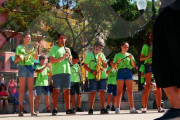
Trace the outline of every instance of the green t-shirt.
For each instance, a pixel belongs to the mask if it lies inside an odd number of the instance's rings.
[[[71,82],[80,82],[79,73],[79,65],[78,64],[74,64],[71,68]]]
[[[18,64],[21,65],[34,65],[33,56],[35,53],[35,52],[31,54],[25,61],[26,62],[22,61],[19,61]],[[25,50],[25,47],[22,45],[20,45],[16,48],[15,55],[20,56],[20,54],[26,55],[27,54]],[[33,51],[33,50],[32,49],[32,51]]]
[[[88,65],[91,70],[96,70],[97,61],[99,54],[101,54],[102,59],[106,62],[106,58],[104,54],[102,53],[94,54],[92,53],[94,52],[91,52],[87,54],[84,62],[85,64],[89,64]],[[95,79],[95,76],[90,72],[88,72],[88,79]],[[106,73],[104,68],[104,71],[102,71],[101,79],[106,79]],[[96,57],[96,61],[95,59]]]
[[[48,81],[48,72],[50,71],[48,67],[47,67],[40,73],[35,72],[37,73],[37,77],[35,86],[49,86]],[[45,65],[41,66],[42,65],[36,65],[35,70],[39,70],[43,68],[44,68]]]
[[[117,80],[117,71],[118,70],[114,69],[108,74],[108,84],[112,84],[117,85],[116,78]],[[110,67],[108,67],[107,70],[108,71],[112,68]]]
[[[130,58],[129,57],[127,58],[122,60],[117,67],[117,69],[123,68],[127,68],[131,69],[134,67],[132,67]],[[130,53],[123,54],[121,53],[117,53],[114,58],[114,59],[113,63],[117,63],[118,60],[130,55]],[[133,61],[136,62],[134,58],[133,56]]]
[[[146,57],[152,52],[152,46],[153,45],[149,46],[146,44],[144,44],[142,48],[141,54],[143,54],[145,58]],[[148,63],[152,63],[152,57],[147,59],[144,61],[144,64]]]
[[[145,74],[145,67],[143,63],[140,67],[139,71],[142,72],[143,72],[144,76]],[[144,83],[145,81],[145,77],[142,77],[141,75],[141,83]]]
[[[67,74],[71,74],[70,65],[68,59],[69,58],[65,58],[65,59],[56,63],[52,63],[52,75],[65,73]],[[57,46],[52,47],[50,53],[49,57],[50,55],[50,57],[59,58],[63,57],[63,56],[66,52],[65,53],[64,47],[60,47],[56,45]],[[69,51],[71,50],[68,48],[67,47],[65,48],[70,50]],[[71,52],[70,51],[70,56],[71,56]]]

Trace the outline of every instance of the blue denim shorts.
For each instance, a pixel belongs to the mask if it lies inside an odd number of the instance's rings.
[[[121,68],[123,69],[119,69],[118,72],[117,76],[117,80],[124,80],[122,81],[129,80],[133,80],[132,72],[131,69],[125,68]]]
[[[54,89],[60,89],[62,87],[64,89],[70,89],[71,87],[71,78],[70,74],[64,74],[66,73],[62,74],[57,74],[52,76],[53,78],[53,83]]]
[[[44,95],[49,95],[49,86],[36,86],[36,91],[37,95],[41,95],[41,93],[44,93]]]
[[[18,74],[19,78],[34,78],[34,66],[32,65],[18,65]]]
[[[113,96],[116,96],[117,94],[117,85],[112,84],[108,84],[108,94],[113,94]]]
[[[89,79],[90,89],[91,92],[97,91],[97,90],[101,91],[105,91],[106,89],[106,79],[102,79],[99,81],[94,80],[96,79]]]
[[[152,71],[152,64],[147,63],[143,65],[145,65],[145,73],[151,73]]]
[[[19,102],[15,100],[14,103],[14,105],[19,105]],[[26,101],[23,100],[23,105],[26,105]]]

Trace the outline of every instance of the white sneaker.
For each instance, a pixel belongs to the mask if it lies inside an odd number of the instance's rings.
[[[138,112],[135,108],[131,108],[130,111],[130,113],[138,113]]]
[[[115,114],[120,114],[120,109],[118,108],[116,108]]]
[[[147,109],[145,108],[141,108],[142,113],[146,113]]]
[[[39,114],[39,111],[36,111],[36,114]]]

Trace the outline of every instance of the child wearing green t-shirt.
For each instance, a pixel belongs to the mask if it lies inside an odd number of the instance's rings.
[[[106,59],[105,55],[101,52],[103,48],[103,43],[101,41],[97,41],[94,46],[94,47],[93,51],[87,54],[84,63],[84,67],[88,72],[88,78],[90,86],[90,109],[88,113],[88,114],[92,115],[93,113],[93,109],[95,97],[97,91],[97,87],[98,88],[100,95],[101,111],[100,113],[103,114],[109,114],[109,113],[105,108],[105,98],[106,82],[106,74],[105,70],[107,67]],[[95,77],[97,73],[96,67],[97,65],[97,61],[99,56],[101,56],[100,60],[101,64],[101,66],[103,69],[101,76],[101,79],[98,81],[96,81]]]
[[[106,109],[109,110],[110,108],[110,104],[112,93],[113,95],[113,99],[112,104],[111,111],[115,111],[115,106],[114,108],[115,104],[117,91],[117,84],[116,80],[117,74],[117,69],[115,69],[111,66],[113,66],[113,60],[115,59],[111,58],[108,63],[109,68],[108,66],[106,74],[108,75],[108,94],[107,105]]]
[[[46,108],[47,111],[46,112],[50,113],[51,111],[49,107],[50,104],[49,99],[49,91],[48,76],[48,72],[50,77],[52,73],[51,70],[51,66],[47,63],[45,63],[46,57],[42,55],[39,58],[40,65],[37,65],[35,68],[37,74],[36,85],[35,83],[37,95],[36,102],[36,111],[37,115],[39,112],[39,105],[42,91],[44,93]]]
[[[80,81],[81,83],[79,75],[80,70],[79,72],[80,69],[78,64],[77,64],[79,61],[79,57],[77,56],[73,56],[72,62],[73,64],[73,66],[71,66],[71,88],[70,92],[71,96],[71,100],[73,108],[73,111],[79,112],[83,112],[85,111],[80,108],[81,102],[81,88]],[[75,91],[77,94],[77,109],[75,109]]]

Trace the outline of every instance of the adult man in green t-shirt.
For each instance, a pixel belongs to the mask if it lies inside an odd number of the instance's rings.
[[[47,111],[45,112],[49,112],[47,113],[51,112],[50,108],[49,107],[50,104],[49,99],[49,91],[48,76],[48,72],[50,77],[52,73],[51,68],[51,66],[47,63],[45,64],[46,57],[42,55],[39,57],[39,61],[40,65],[37,65],[35,68],[35,69],[37,73],[37,77],[35,86],[36,86],[37,97],[36,100],[36,112],[38,115],[39,111],[39,105],[42,91],[44,93],[46,108]]]
[[[85,59],[84,63],[84,67],[88,72],[88,78],[90,85],[90,109],[88,114],[93,114],[93,108],[95,99],[95,95],[98,88],[100,95],[101,110],[101,114],[109,114],[107,110],[104,108],[105,102],[105,98],[106,82],[106,78],[107,80],[105,70],[107,67],[106,59],[104,54],[102,53],[101,52],[103,47],[103,43],[99,41],[97,41],[94,46],[93,52],[88,53]],[[101,57],[100,61],[102,64],[102,66],[104,70],[103,69],[101,77],[100,81],[96,81],[95,78],[96,73],[97,75],[96,67],[99,54]]]
[[[73,108],[73,111],[79,112],[83,112],[84,111],[80,108],[81,104],[81,88],[80,81],[81,83],[79,75],[80,70],[79,72],[80,69],[78,64],[77,64],[79,60],[79,57],[77,56],[73,56],[72,62],[73,64],[73,66],[71,66],[71,88],[70,92],[71,96],[71,100]],[[77,108],[75,111],[75,91],[77,94]]]
[[[52,115],[56,115],[57,113],[57,106],[59,90],[61,85],[62,85],[64,96],[66,107],[66,114],[75,114],[73,110],[70,110],[70,96],[71,78],[70,79],[71,72],[70,68],[69,59],[71,62],[71,53],[69,48],[64,48],[63,43],[64,45],[66,41],[65,34],[64,35],[63,33],[58,35],[58,44],[51,48],[50,55],[50,61],[52,64],[53,86],[54,86],[52,98],[53,100],[53,108]]]

